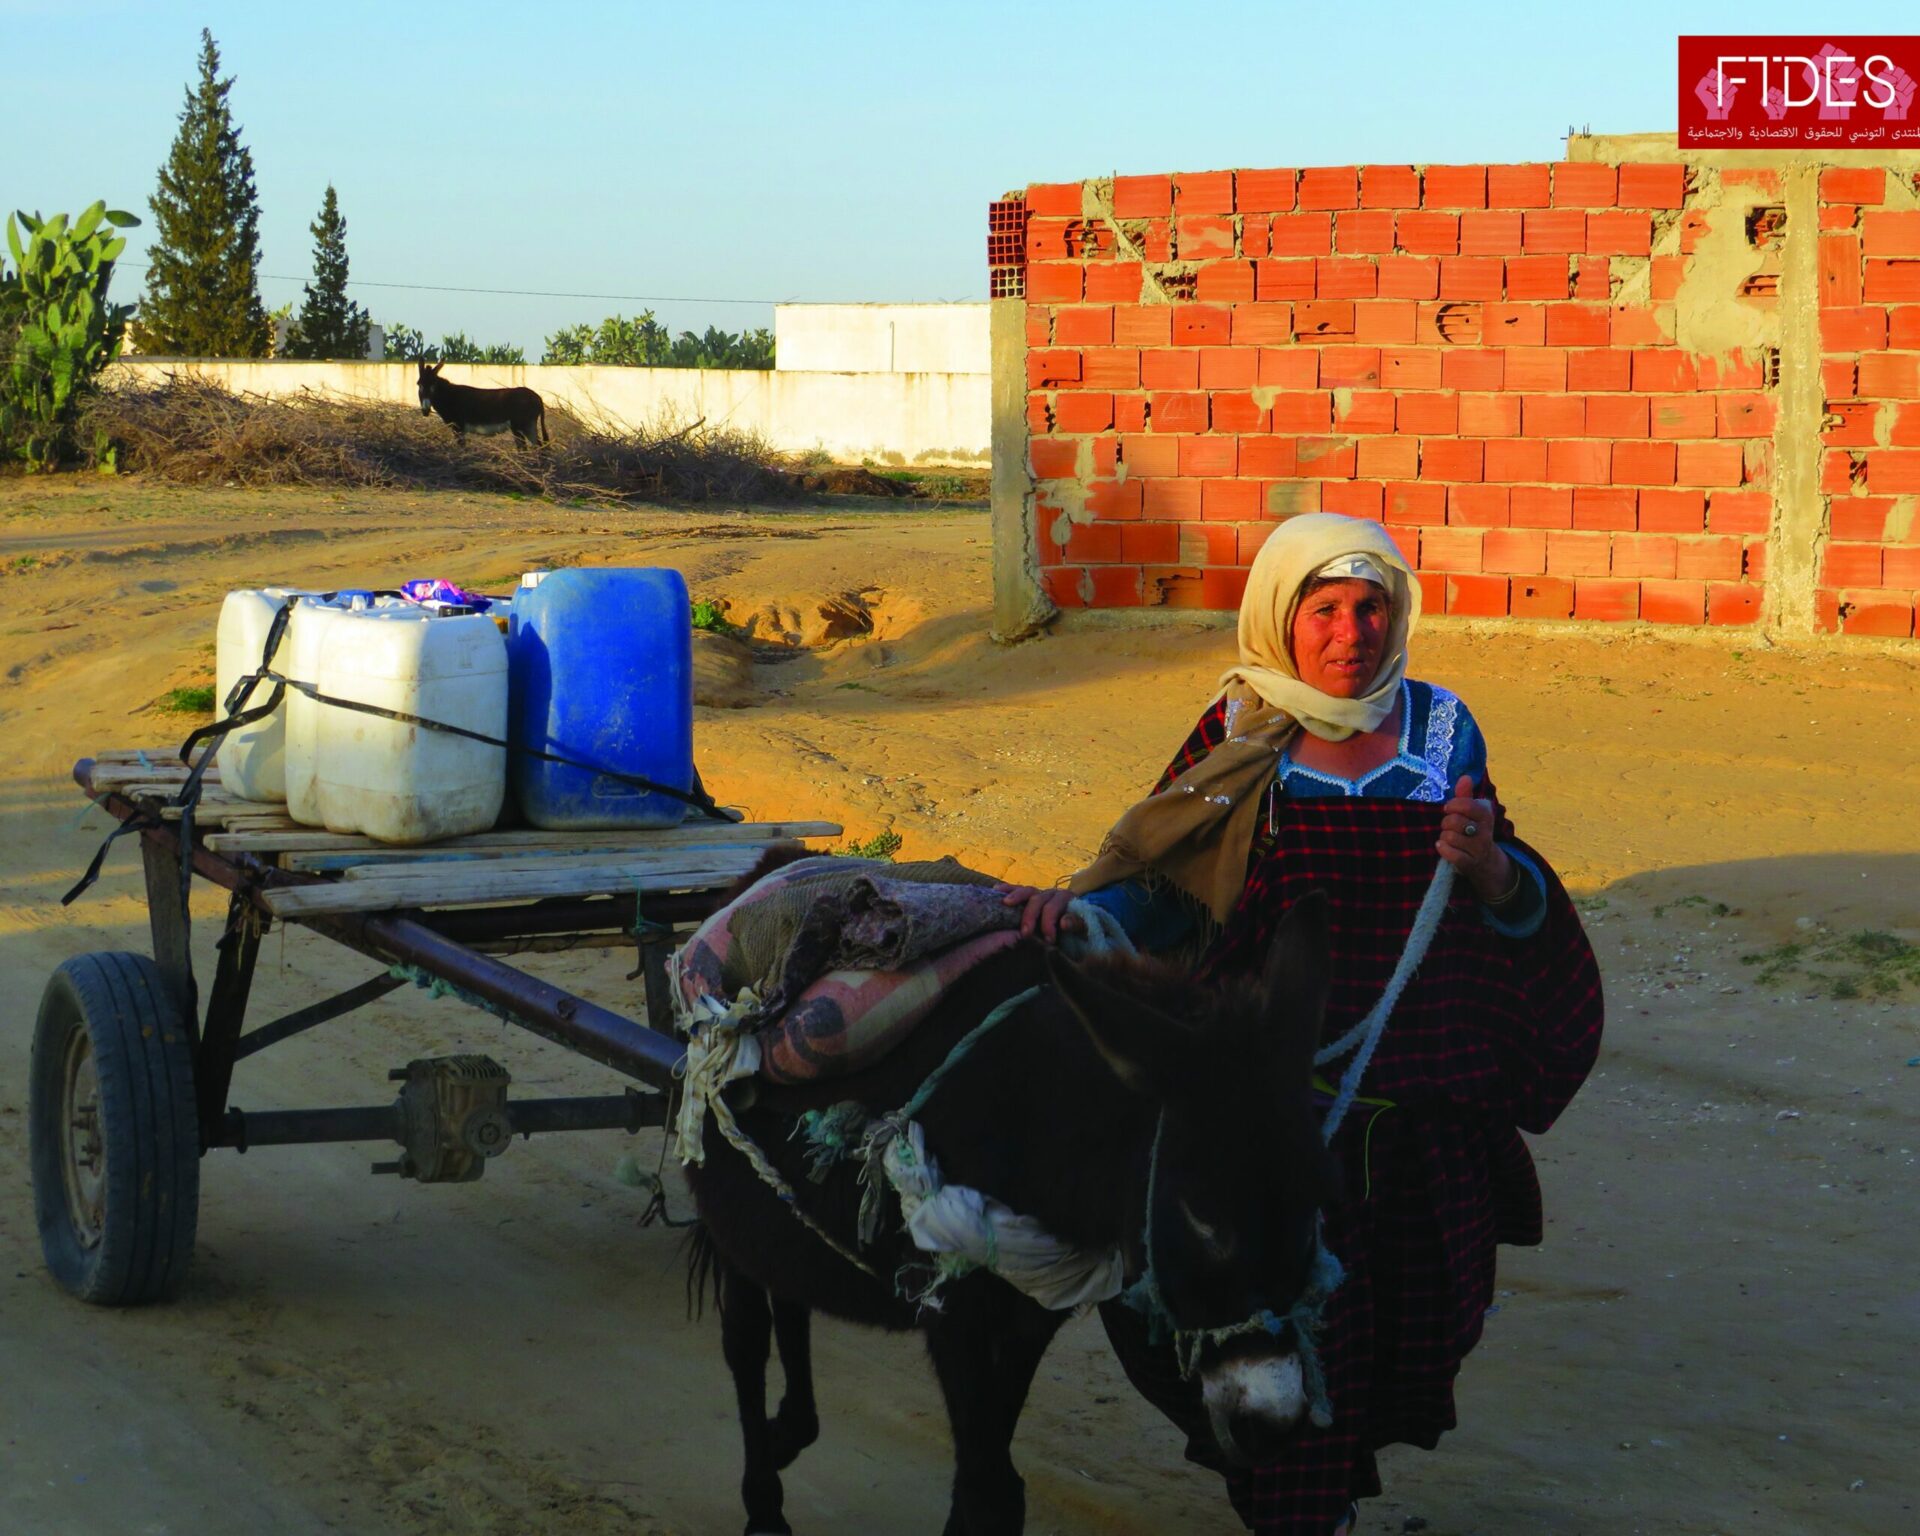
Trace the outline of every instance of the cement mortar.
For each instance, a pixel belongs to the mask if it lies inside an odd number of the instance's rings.
[[[1743,298],[1742,285],[1760,274],[1780,274],[1788,242],[1798,233],[1812,234],[1818,218],[1809,219],[1803,231],[1789,214],[1785,239],[1757,247],[1749,242],[1746,226],[1751,209],[1768,203],[1748,186],[1727,189],[1716,169],[1695,168],[1695,186],[1687,201],[1687,213],[1706,216],[1705,229],[1690,254],[1674,304],[1674,337],[1676,344],[1695,355],[1725,358],[1735,352],[1779,345],[1779,301]],[[1675,221],[1655,254],[1678,254],[1685,220]]]

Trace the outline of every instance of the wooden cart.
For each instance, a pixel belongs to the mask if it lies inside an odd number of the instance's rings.
[[[173,1295],[184,1277],[197,1229],[200,1158],[213,1149],[358,1140],[397,1143],[400,1156],[375,1168],[432,1183],[473,1180],[515,1135],[662,1124],[681,1048],[673,1034],[665,962],[680,932],[705,917],[771,845],[840,835],[833,823],[687,823],[672,829],[636,832],[499,831],[403,849],[296,825],[277,807],[225,795],[215,766],[206,773],[185,839],[178,796],[187,772],[167,749],[125,749],[78,762],[73,775],[84,792],[140,840],[154,953],[91,952],[64,962],[50,978],[39,1005],[30,1078],[30,1147],[37,1217],[49,1271],[75,1296],[104,1305],[129,1305]],[[560,1099],[510,1099],[508,1073],[488,1056],[443,1057],[395,1064],[398,1096],[383,1105],[246,1112],[229,1102],[238,1063],[415,982],[449,993],[638,1081],[618,1094]],[[247,1030],[249,992],[261,941],[276,922],[298,924],[367,957],[376,969],[357,985]],[[644,1024],[536,978],[500,957],[560,948],[635,946],[647,1009]],[[189,950],[192,875],[229,892],[214,974],[202,993]]]

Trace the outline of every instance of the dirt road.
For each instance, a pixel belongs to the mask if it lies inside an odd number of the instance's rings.
[[[121,852],[96,891],[70,910],[56,903],[104,830],[66,778],[73,759],[101,746],[174,740],[196,721],[155,707],[172,687],[211,682],[216,605],[230,586],[384,584],[423,574],[489,587],[534,564],[669,563],[759,634],[820,639],[822,603],[868,629],[854,638],[771,654],[742,681],[746,708],[700,710],[697,745],[708,785],[757,816],[821,816],[1026,879],[1071,869],[1183,736],[1231,646],[1217,627],[1074,633],[1003,651],[985,640],[988,527],[983,512],[618,513],[481,498],[185,491],[79,479],[0,482],[0,965],[11,1004],[0,1027],[0,1442],[6,1533],[677,1536],[738,1530],[738,1444],[713,1322],[686,1319],[676,1233],[635,1226],[641,1198],[613,1176],[622,1152],[657,1158],[658,1137],[582,1136],[521,1143],[475,1186],[426,1187],[367,1177],[370,1148],[267,1149],[206,1160],[196,1277],[175,1306],[111,1314],[70,1302],[41,1269],[26,1177],[24,1087],[34,1001],[49,969],[77,951],[146,945],[136,858]],[[1920,1240],[1915,1234],[1920,975],[1899,986],[1900,945],[1852,942],[1863,931],[1920,941],[1920,662],[1690,642],[1451,633],[1420,635],[1414,671],[1460,690],[1489,732],[1494,773],[1523,832],[1554,859],[1585,905],[1609,985],[1609,1042],[1595,1078],[1539,1152],[1551,1220],[1545,1246],[1504,1256],[1499,1309],[1462,1382],[1462,1427],[1437,1454],[1389,1453],[1388,1496],[1363,1514],[1367,1536],[1418,1517],[1432,1534],[1906,1532],[1920,1527],[1911,1454],[1920,1426]],[[1019,1439],[1035,1533],[1228,1533],[1225,1501],[1109,1363],[1096,1323],[1075,1323],[1046,1361]],[[933,1531],[945,1517],[946,1429],[915,1344],[826,1326],[817,1352],[826,1434],[789,1477],[789,1513],[802,1533]],[[243,1066],[234,1100],[249,1108],[377,1101],[387,1066],[441,1050],[490,1050],[529,1094],[605,1091],[607,1076],[450,1002],[398,995]],[[268,939],[254,1005],[265,1018],[361,980],[367,963],[298,933]],[[623,1010],[638,1007],[619,960],[548,957],[538,968]]]

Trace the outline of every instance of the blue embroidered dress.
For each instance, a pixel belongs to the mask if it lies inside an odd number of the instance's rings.
[[[1348,779],[1297,763],[1290,752],[1281,754],[1265,795],[1300,799],[1341,796],[1445,803],[1462,775],[1481,785],[1487,777],[1487,746],[1476,720],[1456,694],[1436,685],[1409,679],[1402,682],[1400,735],[1395,756],[1358,778]],[[1113,915],[1140,948],[1157,951],[1172,948],[1191,935],[1194,919],[1190,908],[1171,892],[1135,877],[1089,893],[1083,898]],[[1515,846],[1501,845],[1523,872],[1525,881],[1517,908],[1503,919],[1482,906],[1482,918],[1497,931],[1512,938],[1528,938],[1538,930],[1546,912],[1545,883],[1534,860]],[[1227,731],[1233,731],[1235,705],[1228,704]],[[1261,837],[1256,835],[1253,857],[1263,854]]]

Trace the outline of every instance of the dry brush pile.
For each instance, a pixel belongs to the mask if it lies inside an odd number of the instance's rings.
[[[789,499],[798,489],[778,454],[753,435],[727,428],[665,424],[637,433],[549,407],[550,445],[524,448],[510,436],[457,438],[445,424],[404,406],[308,394],[274,397],[238,395],[208,381],[174,375],[160,385],[127,385],[103,391],[90,402],[79,436],[118,468],[173,482],[486,491],[571,500],[625,501]]]

